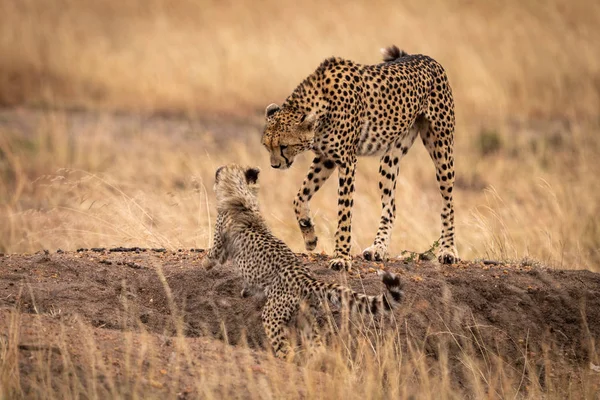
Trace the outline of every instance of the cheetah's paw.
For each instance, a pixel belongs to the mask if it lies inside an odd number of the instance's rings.
[[[386,249],[379,245],[372,245],[364,250],[362,254],[363,254],[364,259],[368,261],[383,261],[387,259],[387,253]]]
[[[315,234],[314,236],[313,234],[314,238],[310,240],[307,240],[305,237],[305,247],[307,251],[313,251],[316,247],[318,242],[318,238]]]
[[[450,248],[450,247],[446,248],[442,248],[439,253],[438,257],[438,261],[442,264],[454,264],[459,262],[461,260],[459,259],[457,251],[455,247]]]
[[[329,268],[333,270],[340,271],[350,271],[352,266],[352,260],[350,256],[340,256],[334,258],[329,261]]]
[[[218,265],[219,265],[219,262],[215,259],[207,256],[203,259],[202,263],[202,267],[206,269],[207,270],[209,270]]]
[[[305,243],[305,247],[307,251],[312,251],[316,248],[318,241],[318,237],[316,236],[314,226],[312,222],[309,218],[299,219],[299,224],[303,237]]]
[[[261,298],[265,296],[264,290],[261,288],[256,286],[246,285],[245,285],[242,290],[241,289],[240,295],[242,298],[253,297]]]

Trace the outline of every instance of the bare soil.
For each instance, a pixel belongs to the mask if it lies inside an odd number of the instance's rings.
[[[41,349],[56,353],[55,372],[59,374],[61,361],[58,339],[63,338],[74,360],[83,359],[85,351],[80,326],[88,326],[98,349],[105,355],[107,368],[117,375],[122,368],[126,342],[122,331],[133,332],[134,343],[142,335],[159,344],[158,358],[169,364],[170,346],[177,329],[173,312],[183,320],[183,333],[192,351],[191,357],[198,362],[218,361],[226,351],[249,352],[259,367],[268,352],[260,319],[260,310],[264,300],[259,297],[241,298],[242,280],[230,264],[206,271],[200,266],[204,251],[198,248],[173,252],[162,249],[119,248],[114,249],[81,249],[76,252],[41,252],[29,255],[9,254],[0,256],[0,339],[19,341],[21,374],[24,381],[35,358],[30,355]],[[594,362],[594,345],[600,338],[600,274],[584,270],[555,270],[536,265],[495,262],[466,262],[444,267],[434,262],[411,262],[394,260],[381,264],[355,259],[356,271],[348,275],[328,270],[326,255],[299,255],[320,279],[345,283],[361,293],[378,294],[384,288],[375,270],[383,268],[399,274],[404,284],[405,298],[402,305],[395,310],[394,318],[402,340],[409,338],[418,342],[432,359],[437,359],[442,343],[458,361],[465,346],[473,345],[482,357],[497,356],[510,365],[522,370],[525,359],[538,363],[543,374],[573,374]],[[9,331],[14,310],[21,311],[19,336],[16,340]],[[565,367],[559,371],[543,371],[543,364],[548,358],[559,361],[553,368]],[[168,382],[168,376],[158,375],[154,383],[159,388]],[[180,389],[184,391],[193,383],[186,382],[184,373]],[[457,385],[463,384],[461,375],[456,375]],[[175,304],[169,302],[168,290]]]

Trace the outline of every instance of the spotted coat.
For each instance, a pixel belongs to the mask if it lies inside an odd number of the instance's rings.
[[[389,310],[401,299],[402,293],[399,279],[392,273],[383,273],[382,278],[388,293],[375,296],[368,296],[334,283],[325,283],[316,279],[285,243],[273,235],[259,212],[257,198],[257,185],[259,170],[255,168],[245,168],[232,164],[218,168],[214,187],[217,198],[218,219],[215,227],[214,242],[203,262],[207,269],[230,259],[241,273],[244,283],[243,298],[249,294],[249,288],[263,292],[267,299],[262,314],[263,325],[277,357],[286,357],[292,354],[286,328],[289,321],[302,305],[306,305],[310,308],[326,300],[346,308],[351,316],[353,312],[375,314]],[[319,338],[313,313],[307,321],[311,322],[310,331],[313,338]]]
[[[453,149],[455,120],[453,96],[446,73],[439,63],[426,55],[409,55],[394,46],[382,50],[385,62],[374,65],[364,65],[340,58],[328,58],[292,92],[281,107],[271,103],[266,110],[266,123],[261,142],[270,153],[272,168],[286,169],[292,164],[296,155],[310,149],[316,156],[294,201],[294,208],[307,250],[314,250],[317,240],[308,202],[337,168],[338,174],[338,223],[334,256],[329,267],[336,269],[349,269],[351,265],[351,224],[356,163],[359,156],[380,156],[379,185],[382,209],[378,230],[373,244],[362,252],[366,260],[384,260],[386,256],[396,212],[395,193],[400,161],[410,148],[419,134],[434,164],[440,193],[443,201],[441,216],[442,225],[440,241],[439,260],[444,263],[455,263],[458,259],[454,231],[453,187],[455,178]]]

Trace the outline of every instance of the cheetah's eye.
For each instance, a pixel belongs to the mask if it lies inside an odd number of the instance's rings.
[[[283,150],[284,150],[289,146],[287,145],[280,145],[280,149]]]

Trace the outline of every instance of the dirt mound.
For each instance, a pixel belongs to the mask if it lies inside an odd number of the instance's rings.
[[[588,365],[595,351],[593,347],[600,337],[600,274],[580,270],[566,271],[516,264],[466,262],[450,266],[441,266],[436,263],[409,263],[397,260],[382,264],[367,263],[356,259],[358,273],[347,276],[327,269],[327,257],[316,255],[300,255],[320,279],[347,284],[359,292],[378,294],[384,289],[375,270],[383,267],[400,275],[406,296],[402,306],[395,310],[394,320],[402,338],[417,338],[430,356],[437,358],[442,344],[458,359],[465,346],[473,346],[484,358],[494,355],[518,369],[527,358],[541,359],[549,354],[575,365]],[[246,335],[250,347],[258,351],[264,347],[265,339],[260,319],[260,310],[264,301],[259,297],[241,299],[242,281],[229,264],[206,271],[200,265],[204,251],[195,249],[172,252],[161,249],[81,249],[76,252],[39,253],[32,255],[6,255],[0,258],[0,307],[44,316],[67,325],[77,317],[101,330],[131,330],[155,334],[159,337],[170,337],[176,333],[176,320],[181,320],[185,336],[192,338],[217,338],[236,346]]]

